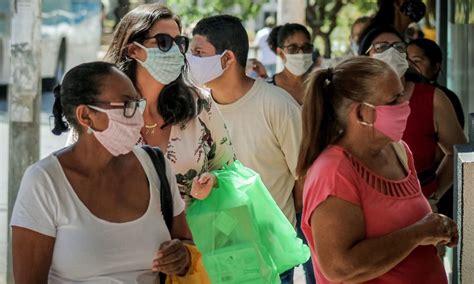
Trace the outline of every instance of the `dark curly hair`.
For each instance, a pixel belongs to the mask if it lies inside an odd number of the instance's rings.
[[[289,23],[273,28],[268,37],[267,42],[271,50],[276,54],[277,47],[282,48],[286,40],[291,36],[297,33],[301,33],[309,39],[307,40],[311,40],[311,36],[307,28],[300,24],[294,23]]]
[[[55,86],[53,90],[55,98],[53,109],[54,127],[51,132],[57,136],[69,130],[69,126],[74,127],[78,132],[80,129],[75,114],[75,110],[77,106],[82,105],[92,104],[101,93],[103,78],[113,73],[113,69],[118,70],[114,64],[103,62],[91,62],[78,65],[66,73],[61,85]]]

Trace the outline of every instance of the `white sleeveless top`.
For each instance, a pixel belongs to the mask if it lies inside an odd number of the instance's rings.
[[[171,238],[161,212],[159,191],[160,185],[159,178],[147,153],[142,149],[138,147],[133,151],[143,167],[150,184],[150,202],[144,215],[135,220],[123,223],[115,223],[100,219],[91,213],[78,197],[66,177],[57,157],[53,154],[29,167],[23,178],[13,212],[11,225],[26,228],[55,238],[54,251],[49,276],[49,283],[135,283],[138,276],[151,270],[152,260],[161,243]],[[167,174],[172,191],[174,207],[174,217],[184,211],[184,203],[180,196],[174,175],[171,174],[171,167],[167,162]]]

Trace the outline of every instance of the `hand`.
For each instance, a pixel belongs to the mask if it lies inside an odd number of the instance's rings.
[[[197,177],[195,177],[192,184],[191,192],[191,196],[197,199],[201,200],[206,199],[216,182],[216,177],[212,174],[207,172]]]
[[[161,272],[167,274],[183,276],[188,272],[191,263],[191,259],[190,254],[188,250],[181,241],[177,239],[172,240],[163,242],[160,246],[160,248],[153,260],[152,269],[153,272]]]
[[[455,222],[449,218],[441,214],[434,213],[430,213],[420,220],[415,225],[420,231],[421,240],[419,245],[446,245],[450,247],[453,247],[457,245],[459,236],[458,235],[458,230],[457,226]]]
[[[263,64],[257,60],[254,59],[252,65],[252,69],[257,75],[258,76],[265,79],[266,78],[268,77],[266,70]]]

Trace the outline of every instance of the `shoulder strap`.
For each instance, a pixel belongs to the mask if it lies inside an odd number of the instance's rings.
[[[160,200],[161,210],[166,224],[169,231],[171,232],[172,227],[173,223],[173,203],[171,191],[168,181],[166,173],[166,167],[165,158],[162,151],[157,147],[152,147],[145,144],[142,148],[146,151],[150,158],[154,166],[159,178],[160,182]]]
[[[406,171],[408,172],[410,168],[409,166],[409,162],[407,153],[404,145],[400,142],[395,142],[391,144],[397,155],[399,160],[402,164]]]

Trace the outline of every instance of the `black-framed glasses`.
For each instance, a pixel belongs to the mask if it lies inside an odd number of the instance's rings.
[[[178,47],[183,54],[187,52],[189,45],[189,40],[187,37],[183,36],[180,35],[173,38],[168,34],[158,33],[153,36],[149,37],[145,37],[145,39],[155,39],[157,46],[160,50],[164,52],[168,52],[172,47],[174,41]]]
[[[309,43],[306,43],[300,46],[296,44],[291,44],[286,46],[282,46],[282,48],[287,50],[289,54],[296,54],[300,52],[301,51],[304,53],[312,53],[313,51],[314,45]]]
[[[406,53],[407,51],[407,44],[404,42],[397,42],[393,43],[383,42],[379,42],[372,44],[365,54],[367,54],[372,50],[373,50],[377,53],[381,53],[387,50],[392,47],[401,53]]]
[[[144,99],[138,99],[136,100],[131,100],[123,102],[115,102],[95,101],[88,106],[92,108],[93,109],[95,109],[94,105],[101,105],[106,106],[106,109],[115,109],[122,108],[124,117],[130,118],[134,116],[138,108],[142,114],[143,113],[145,109],[146,105],[146,100]],[[99,110],[101,109],[96,109],[97,110],[101,111]]]

